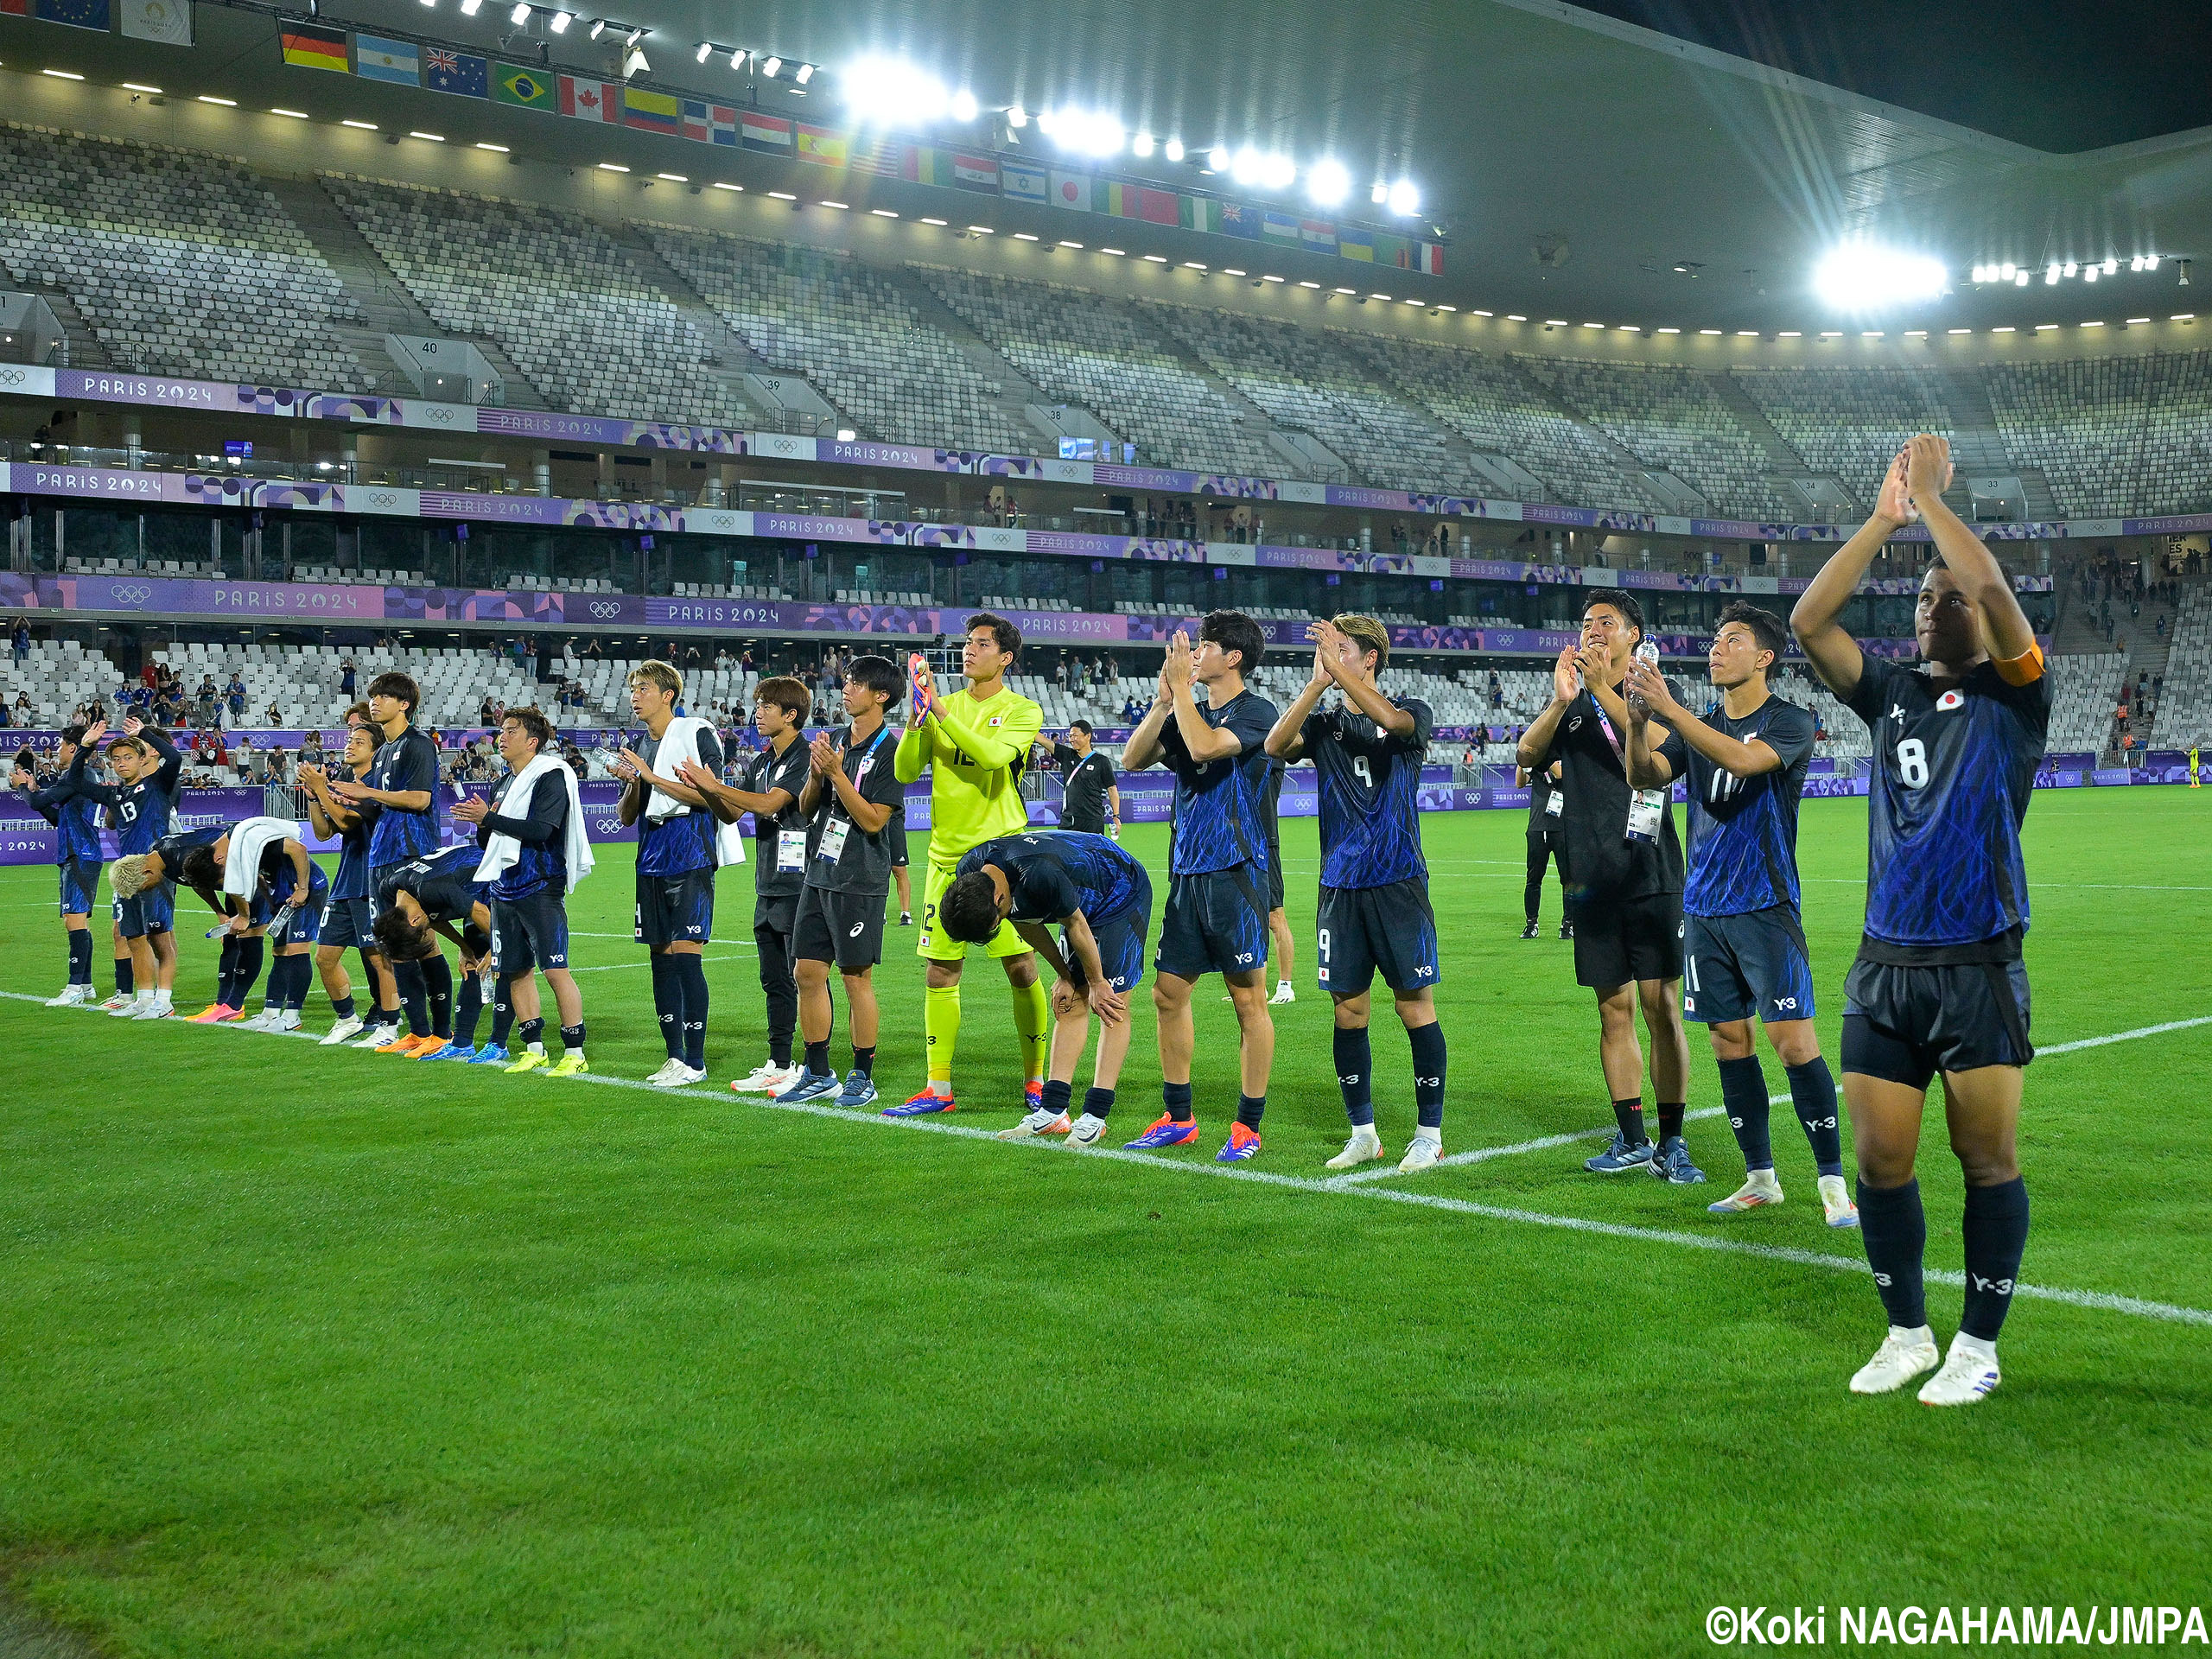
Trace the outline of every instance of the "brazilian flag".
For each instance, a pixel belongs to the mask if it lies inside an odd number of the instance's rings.
[[[502,104],[550,111],[556,108],[556,86],[553,77],[542,71],[505,63],[496,64],[493,79],[494,100]]]

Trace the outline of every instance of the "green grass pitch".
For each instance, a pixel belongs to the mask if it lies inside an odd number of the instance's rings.
[[[1884,1328],[1861,1267],[1858,1241],[1822,1227],[1808,1151],[1785,1107],[1774,1115],[1787,1206],[1721,1223],[1703,1211],[1741,1173],[1723,1123],[1691,1125],[1706,1188],[1581,1173],[1594,1140],[1340,1190],[1314,1184],[1344,1133],[1310,950],[1316,852],[1309,819],[1286,823],[1300,1000],[1283,1008],[1264,1152],[1241,1179],[1213,1169],[1235,1090],[1234,1021],[1214,988],[1198,1001],[1201,1154],[1101,1159],[941,1131],[1006,1127],[1020,1111],[1007,991],[989,963],[970,966],[958,1071],[963,1110],[933,1130],[766,1109],[722,1086],[762,1058],[750,943],[712,949],[711,1085],[679,1094],[486,1075],[226,1030],[128,1023],[0,999],[0,1583],[19,1605],[116,1654],[448,1655],[1662,1653],[1701,1649],[1707,1607],[2170,1603],[2201,1599],[2212,1502],[2211,1320],[2212,1219],[2198,1171],[2212,1024],[2047,1057],[2029,1073],[2022,1147],[2035,1213],[2025,1281],[2158,1306],[2022,1298],[2005,1336],[2005,1385],[1985,1405],[1944,1414],[1844,1389]],[[2039,795],[2028,822],[2036,1036],[2045,1046],[2212,1014],[2212,794],[2173,789]],[[1446,1153],[1596,1128],[1607,1120],[1590,997],[1574,988],[1550,887],[1541,942],[1520,942],[1521,815],[1428,818],[1452,1064]],[[639,1079],[661,1060],[619,849],[572,904],[596,1071]],[[1802,849],[1824,1040],[1831,1058],[1864,889],[1864,804],[1808,802]],[[42,998],[64,977],[50,868],[0,872],[0,992]],[[879,1078],[893,1099],[921,1082],[919,965],[890,928]],[[1931,1268],[1957,1268],[1959,1181],[1936,1109],[1927,1135]],[[1379,1119],[1395,1151],[1412,1123],[1406,1047],[1387,1014],[1375,1029]],[[1116,1114],[1127,1139],[1158,1112],[1148,1002]],[[215,950],[187,920],[179,1003],[207,1001]],[[723,938],[747,933],[750,872],[721,883]],[[1693,1110],[1718,1103],[1715,1070],[1694,1027]],[[1957,1289],[1933,1286],[1939,1338],[1956,1322]],[[1157,867],[1165,835],[1147,826],[1130,842]],[[1684,1238],[1777,1247],[1774,1253],[1691,1249]],[[1392,1188],[1474,1207],[1391,1202]]]

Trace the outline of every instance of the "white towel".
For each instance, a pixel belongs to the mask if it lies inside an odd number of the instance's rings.
[[[261,860],[270,845],[284,838],[298,836],[299,826],[296,820],[258,816],[240,822],[229,831],[223,887],[226,894],[251,898],[258,885]]]
[[[518,775],[500,804],[506,809],[503,816],[526,817],[539,780],[550,773],[558,772],[569,798],[563,849],[567,867],[566,891],[570,892],[594,868],[575,773],[556,753],[541,751]],[[523,845],[516,836],[496,831],[486,842],[482,858],[471,880],[479,884],[494,881],[518,861]]]
[[[672,718],[658,741],[651,768],[659,777],[679,779],[682,762],[698,760],[697,733],[712,730],[711,722],[699,717],[682,716]],[[714,842],[716,868],[745,862],[744,838],[739,823],[727,823],[716,819]],[[696,810],[656,787],[647,803],[642,817],[657,824],[676,817],[688,814]]]

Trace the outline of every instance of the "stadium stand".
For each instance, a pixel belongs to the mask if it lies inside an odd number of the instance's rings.
[[[1010,423],[996,404],[1002,388],[985,379],[947,337],[931,327],[888,281],[849,258],[787,245],[662,225],[640,224],[654,248],[767,364],[808,378],[869,437],[1020,454],[1038,448],[1039,435]]]
[[[2212,742],[2212,585],[2198,580],[2184,585],[2170,651],[2166,660],[2152,739],[2154,747],[2177,750]]]
[[[2053,692],[2052,713],[2046,740],[2046,750],[2055,753],[2088,753],[2102,755],[2108,745],[2115,708],[2126,671],[2126,657],[2117,652],[2055,655],[2049,658]]]
[[[751,407],[710,371],[709,345],[670,300],[652,291],[613,240],[589,218],[531,205],[326,175],[324,187],[424,309],[442,328],[495,337],[543,396],[560,409],[656,421],[742,427]]]
[[[124,677],[105,656],[86,649],[79,640],[33,640],[25,661],[16,662],[11,654],[0,654],[0,698],[10,706],[11,724],[21,727],[54,728],[66,723],[78,705],[112,699]]]
[[[1957,424],[1942,399],[1938,377],[1916,370],[1872,366],[1854,369],[1818,368],[1732,371],[1735,378],[1769,421],[1815,472],[1837,479],[1863,509],[1871,507],[1872,494],[1898,450],[1916,432],[1953,432]]]
[[[12,125],[0,126],[0,256],[14,282],[64,291],[118,367],[145,372],[346,391],[365,390],[372,384],[361,364],[331,341],[331,322],[358,315],[334,272],[244,164],[207,154]]]
[[[2152,358],[2143,357],[1992,366],[1984,377],[2000,435],[2016,461],[2031,457],[2044,473],[2062,512],[2079,516],[2118,515],[2132,512],[2141,480],[2144,428],[2153,379]]]

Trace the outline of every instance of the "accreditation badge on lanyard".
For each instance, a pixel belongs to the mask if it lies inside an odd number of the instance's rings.
[[[1665,807],[1670,791],[1667,789],[1631,789],[1624,833],[1629,841],[1656,844],[1660,840]],[[1603,734],[1626,772],[1624,747],[1603,709],[1593,696],[1592,701]]]
[[[835,865],[841,858],[849,836],[854,826],[850,819],[839,815],[833,793],[830,816],[825,826],[817,857]],[[874,762],[875,752],[889,732],[887,727],[880,728],[862,754],[861,764],[852,777],[855,786],[864,779]]]

